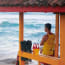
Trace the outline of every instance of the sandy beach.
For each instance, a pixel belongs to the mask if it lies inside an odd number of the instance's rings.
[[[0,61],[0,65],[16,65],[14,64],[9,64],[1,62]]]
[[[16,65],[16,59],[6,59],[4,60],[0,60],[0,65]],[[31,61],[33,62],[29,62],[28,64],[25,65],[38,65],[38,62],[34,60]]]
[[[4,60],[0,60],[0,65],[16,65],[16,59],[6,59]]]

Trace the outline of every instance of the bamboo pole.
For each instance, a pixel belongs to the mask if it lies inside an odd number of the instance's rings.
[[[62,61],[64,62],[63,65],[65,65],[65,14],[61,15],[60,16],[60,56]]]
[[[20,42],[23,41],[23,36],[24,26],[23,13],[19,13],[19,51],[21,51],[21,46]],[[19,65],[24,65],[24,61],[21,60],[21,56],[19,56]]]
[[[38,61],[38,65],[41,65],[40,61],[39,63]]]
[[[56,39],[55,50],[55,57],[58,57],[58,53],[59,43],[59,14],[56,14]]]

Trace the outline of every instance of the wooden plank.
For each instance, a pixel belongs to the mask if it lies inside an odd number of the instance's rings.
[[[21,51],[21,46],[20,42],[23,41],[23,37],[24,25],[23,17],[23,13],[19,13],[19,51]],[[25,63],[25,62],[21,60],[21,56],[19,56],[19,65],[24,65]]]
[[[18,7],[0,7],[0,12],[63,12],[61,13],[65,12],[65,6],[63,7],[57,7],[59,6],[55,7],[50,7],[52,6],[48,7],[43,7],[45,6],[37,7],[38,6],[33,7],[29,6],[30,7],[22,7],[16,6]]]
[[[36,60],[40,62],[43,62],[49,64],[57,64],[58,65],[58,64],[60,60],[60,58],[53,57],[47,56],[43,56],[45,55],[41,56],[32,54],[24,52],[19,52],[19,56],[21,56],[27,58]]]
[[[59,43],[59,14],[56,14],[56,39],[55,50],[55,57],[58,57],[58,53]]]
[[[64,15],[60,15],[60,55],[61,59],[64,63],[63,65],[65,65],[65,14]]]

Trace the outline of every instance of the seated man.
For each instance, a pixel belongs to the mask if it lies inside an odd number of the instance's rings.
[[[44,36],[43,37],[41,42],[40,45],[43,45],[43,48],[41,52],[43,55],[53,56],[54,55],[54,51],[55,41],[55,36],[51,31],[51,25],[52,24],[48,23],[46,24],[45,25],[45,32],[46,32],[48,33]],[[41,64],[47,65],[49,64],[43,63]]]

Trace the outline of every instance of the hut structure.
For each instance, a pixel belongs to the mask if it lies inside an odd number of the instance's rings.
[[[25,62],[21,60],[21,56],[24,57],[36,60],[39,62],[43,62],[53,65],[65,65],[65,0],[0,0],[0,12],[19,12],[19,54],[18,52],[19,56],[19,65],[25,65]],[[24,22],[23,16],[24,12],[51,12],[56,13],[56,44],[55,48],[56,46],[55,51],[55,57],[43,56],[36,55],[24,52],[21,51],[21,48],[20,41],[23,41],[23,37],[24,25],[23,26]],[[60,23],[60,51],[61,49],[60,54],[60,58],[58,58],[58,54],[59,40],[59,21]],[[40,65],[40,63],[38,64]]]

